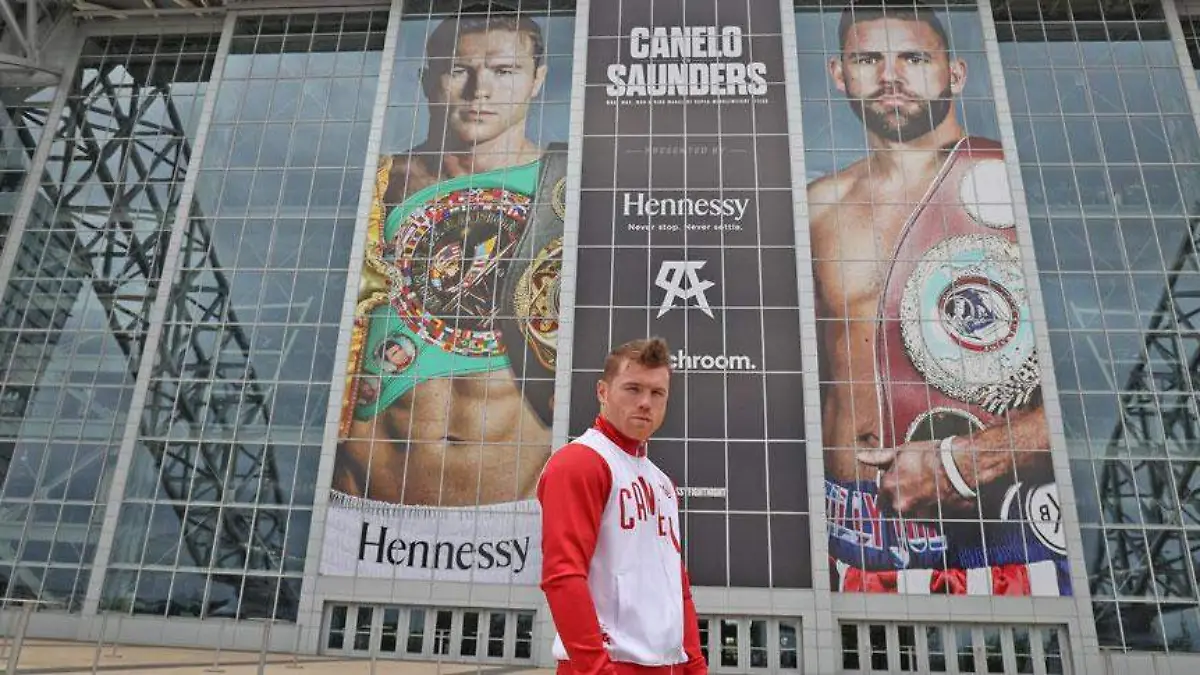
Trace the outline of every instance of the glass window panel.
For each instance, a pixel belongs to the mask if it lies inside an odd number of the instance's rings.
[[[1153,114],[1159,112],[1157,101],[1158,97],[1155,92],[1152,79],[1149,71],[1143,68],[1120,69],[1119,74],[1120,85],[1123,92],[1126,107],[1131,113]]]
[[[916,634],[915,627],[910,625],[901,625],[897,627],[897,632],[899,652],[899,667],[902,672],[913,672],[917,671],[916,645]]]
[[[325,124],[321,136],[317,159],[317,165],[322,166],[333,166],[340,167],[346,165],[348,157],[347,153],[350,145],[351,135],[354,129],[353,125],[347,122],[331,122]]]
[[[409,616],[409,622],[408,635],[406,645],[406,652],[412,654],[419,654],[423,652],[423,648],[425,629],[425,610],[418,608],[410,609]]]
[[[739,662],[739,622],[735,620],[721,619],[720,624],[721,657],[720,661],[722,667],[737,667]]]
[[[291,124],[268,123],[263,127],[261,144],[256,163],[258,167],[282,167],[286,165],[292,131]]]
[[[154,505],[146,537],[146,547],[143,562],[148,565],[174,565],[179,550],[180,532],[180,515],[183,511],[183,505],[164,503]]]
[[[1130,124],[1128,118],[1096,118],[1095,122],[1103,148],[1105,160],[1111,163],[1135,162],[1137,158],[1136,149]]]
[[[1073,161],[1079,163],[1097,163],[1101,161],[1100,141],[1097,132],[1096,119],[1085,117],[1080,118],[1072,117],[1062,119],[1066,132],[1066,139],[1069,146],[1069,156],[1065,161]]]
[[[1144,166],[1143,171],[1147,193],[1150,201],[1150,207],[1156,215],[1179,215],[1183,213],[1183,204],[1178,181],[1175,171],[1172,167]]]
[[[168,616],[181,616],[198,618],[202,616],[204,594],[207,580],[204,574],[180,572],[176,574],[174,578],[171,593],[171,598],[167,610]]]
[[[360,81],[356,78],[339,78],[331,81],[330,86],[328,114],[326,118],[333,120],[351,119],[355,117],[358,106],[359,98]]]
[[[1118,74],[1114,71],[1093,70],[1088,73],[1088,83],[1095,112],[1103,114],[1126,114]],[[1090,112],[1083,106],[1076,106],[1075,112]]]
[[[343,649],[348,609],[345,605],[334,605],[331,610],[330,626],[327,643],[327,648],[339,650]]]
[[[1023,99],[1028,103],[1030,112],[1034,114],[1043,113],[1057,114],[1060,109],[1060,102],[1064,97],[1049,93],[1056,91],[1055,77],[1050,70],[1026,70],[1022,73],[1024,81]],[[1081,83],[1073,78],[1068,78],[1065,73],[1060,77],[1064,87],[1078,91]],[[1080,97],[1086,102],[1086,93]]]
[[[1045,628],[1041,630],[1043,641],[1043,652],[1045,669],[1048,674],[1054,675],[1058,675],[1064,672],[1063,667],[1061,649],[1059,638],[1059,631],[1054,628]],[[1096,624],[1099,630],[1099,619]]]
[[[49,567],[46,571],[40,598],[42,600],[58,603],[57,609],[71,611],[77,594],[76,581],[80,570],[76,567]]]
[[[398,634],[400,610],[397,608],[389,607],[383,609],[383,614],[380,641],[380,652],[387,653],[396,653],[398,645]]]
[[[1071,155],[1068,145],[1068,137],[1061,118],[1033,118],[1030,122],[1035,140],[1037,161],[1044,163],[1064,163],[1070,161]]]
[[[974,642],[973,638],[972,629],[968,627],[959,627],[955,629],[955,642],[957,651],[958,671],[969,673],[975,672],[975,659],[973,646]]]
[[[1030,638],[1029,629],[1018,627],[1012,629],[1014,653],[1016,668],[1018,673],[1034,673],[1032,654],[1032,650]]]
[[[1004,673],[1003,653],[1000,629],[993,627],[984,628],[984,638],[985,658],[987,666],[988,673]]]
[[[929,666],[930,672],[946,672],[946,656],[942,633],[942,628],[938,626],[928,626],[925,628],[926,638],[926,646],[929,659]]]
[[[460,655],[467,656],[476,656],[478,645],[479,621],[479,612],[469,611],[463,612],[462,627],[462,639],[460,645]]]
[[[1200,652],[1200,609],[1194,604],[1164,604],[1160,606],[1168,650],[1172,652],[1188,652],[1193,653]]]
[[[1118,607],[1121,612],[1121,626],[1126,642],[1126,649],[1138,651],[1164,651],[1166,647],[1163,635],[1163,624],[1158,614],[1158,605],[1151,603],[1119,603]]]
[[[275,602],[279,592],[279,577],[247,576],[245,585],[242,589],[242,600],[238,610],[238,619],[262,619],[275,615]]]
[[[515,651],[514,654],[515,658],[528,659],[532,657],[532,634],[534,615],[530,613],[523,612],[517,614],[516,637]]]
[[[1080,204],[1085,215],[1092,217],[1109,215],[1113,213],[1114,207],[1113,193],[1106,179],[1106,171],[1101,167],[1094,167],[1075,165],[1075,176],[1078,186]],[[1093,255],[1097,251],[1093,247]]]
[[[353,649],[356,651],[367,651],[370,647],[372,625],[374,617],[374,607],[357,607]]]
[[[169,598],[172,576],[170,572],[155,572],[143,571],[139,576],[136,594],[133,605],[133,613],[140,614],[165,615]]]
[[[237,617],[238,603],[242,590],[243,577],[239,575],[231,575],[226,574],[211,576],[208,597],[206,603],[206,616],[217,618],[232,618]]]
[[[868,625],[868,631],[869,643],[871,654],[871,667],[875,670],[887,670],[890,668],[889,663],[889,658],[887,650],[887,642],[886,627],[882,625]]]
[[[767,651],[767,622],[764,620],[750,620],[750,668],[768,668],[769,662]]]
[[[487,655],[490,657],[504,657],[504,637],[507,615],[502,612],[490,612],[489,617],[488,640]]]

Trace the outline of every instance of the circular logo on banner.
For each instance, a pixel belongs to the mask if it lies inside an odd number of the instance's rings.
[[[514,304],[517,321],[527,343],[543,367],[554,371],[556,359],[560,280],[562,261],[562,237],[551,241],[539,251],[521,276],[514,290]]]
[[[417,355],[417,347],[411,338],[402,334],[395,334],[387,337],[381,342],[376,350],[376,358],[378,366],[381,372],[389,374],[397,374],[406,370],[411,366]]]
[[[962,235],[944,239],[925,253],[906,282],[900,305],[901,330],[906,354],[928,383],[952,398],[981,406],[996,414],[1025,402],[1038,385],[1036,351],[1028,312],[1026,290],[1016,245],[996,235]]]
[[[984,226],[997,229],[1006,229],[1015,226],[1015,216],[1008,179],[1007,169],[1003,161],[998,159],[980,160],[964,173],[959,183],[959,200],[972,219]]]
[[[498,289],[509,258],[524,232],[528,220],[529,199],[525,195],[498,188],[472,188],[452,192],[411,213],[400,226],[393,243],[394,262],[388,271],[393,280],[391,303],[411,330],[423,339],[453,353],[475,356],[503,353],[503,348],[493,327]]]
[[[984,277],[963,277],[956,280],[945,289],[939,301],[942,326],[948,335],[961,346],[974,351],[984,351],[1000,348],[1016,334],[1018,310],[1012,297],[1005,289],[994,284]]]
[[[1026,516],[1032,530],[1038,539],[1046,548],[1059,555],[1066,555],[1066,539],[1057,487],[1055,482],[1034,487],[1027,494],[1025,500]]]

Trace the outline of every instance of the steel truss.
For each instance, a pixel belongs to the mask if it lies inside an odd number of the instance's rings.
[[[0,70],[35,71],[60,76],[59,70],[43,60],[44,41],[50,32],[50,28],[66,13],[67,5],[51,0],[0,0]]]
[[[233,439],[235,429],[248,425],[268,428],[270,392],[259,382],[250,358],[250,342],[230,300],[230,285],[210,239],[210,230],[198,202],[193,202],[181,253],[181,271],[172,288],[161,342],[148,353],[145,339],[191,152],[186,124],[171,95],[172,83],[208,81],[207,67],[199,60],[174,72],[130,63],[83,67],[66,106],[41,185],[44,213],[34,213],[22,241],[0,324],[22,329],[0,334],[0,354],[15,354],[8,372],[0,371],[0,381],[6,382],[3,418],[16,422],[15,437],[57,343],[86,286],[106,316],[108,335],[119,345],[126,368],[126,382],[132,386],[142,355],[158,360],[140,424],[136,463],[153,462],[161,475],[158,499],[174,502],[191,564],[228,570],[281,570],[287,511],[244,509],[187,509],[186,501],[245,502],[266,506],[287,506],[288,497],[277,483],[273,453],[265,443],[195,440],[220,434]],[[247,577],[244,594],[273,597],[277,579]],[[33,499],[41,497],[66,476],[46,475]],[[21,134],[31,154],[38,135],[26,127]],[[134,588],[111,591],[113,601],[132,597]],[[299,598],[282,596],[279,603],[295,606]],[[15,558],[17,551],[0,551],[0,556]],[[12,442],[0,454],[11,459]]]
[[[1194,572],[1188,568],[1192,553],[1180,534],[1180,526],[1200,526],[1200,510],[1195,506],[1200,497],[1200,421],[1195,394],[1200,391],[1200,263],[1196,244],[1200,236],[1200,218],[1192,218],[1169,271],[1167,285],[1144,335],[1142,356],[1121,388],[1119,418],[1096,482],[1105,525],[1105,543],[1086,553],[1092,594],[1173,599],[1195,603]],[[1094,603],[1097,625],[1157,626],[1157,605],[1124,603],[1121,621],[1116,621],[1114,603]],[[1154,573],[1154,567],[1176,573]],[[1147,454],[1162,458],[1149,461]]]

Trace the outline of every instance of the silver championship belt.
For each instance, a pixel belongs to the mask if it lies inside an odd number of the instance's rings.
[[[951,150],[925,201],[916,208],[900,237],[880,302],[880,323],[877,330],[876,359],[882,409],[882,447],[968,434],[1001,421],[1007,412],[1030,403],[1040,385],[1025,279],[1015,238],[1013,209],[1001,147],[991,140],[965,138]]]

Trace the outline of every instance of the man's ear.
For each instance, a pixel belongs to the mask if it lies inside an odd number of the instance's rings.
[[[956,96],[962,93],[966,83],[967,75],[967,65],[965,61],[956,57],[950,61],[949,66],[950,82],[951,92]]]
[[[829,74],[837,90],[843,93],[847,91],[845,80],[844,67],[840,56],[831,57],[827,65]]]
[[[600,404],[602,410],[606,406],[608,393],[608,383],[602,379],[597,382],[596,388],[597,398]]]
[[[547,66],[544,62],[543,65],[537,67],[535,73],[534,86],[530,98],[535,98],[541,94],[548,70]]]

